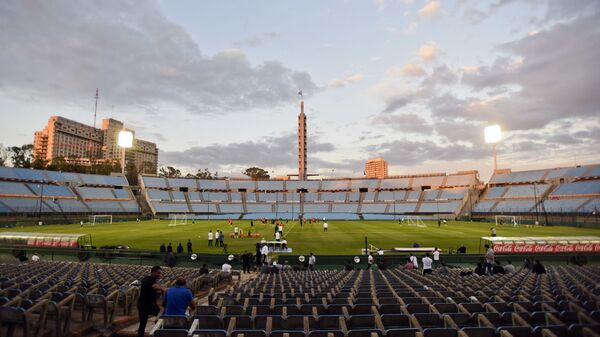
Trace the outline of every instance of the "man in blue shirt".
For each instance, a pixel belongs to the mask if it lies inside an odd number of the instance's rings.
[[[174,287],[168,288],[164,298],[165,306],[165,315],[176,316],[185,316],[186,310],[189,306],[191,310],[195,309],[195,304],[193,300],[193,296],[190,290],[185,287],[186,283],[185,279],[181,278],[178,278]]]

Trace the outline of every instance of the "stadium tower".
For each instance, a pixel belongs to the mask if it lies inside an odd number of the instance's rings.
[[[304,103],[303,98],[300,103],[300,112],[298,116],[298,176],[298,180],[307,180],[307,135],[306,116],[304,113]]]

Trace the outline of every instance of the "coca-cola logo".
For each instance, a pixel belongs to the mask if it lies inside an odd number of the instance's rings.
[[[558,244],[556,245],[555,246],[555,252],[573,252],[574,250],[574,246],[571,244]]]
[[[529,253],[533,252],[533,246],[535,245],[529,244],[523,244],[519,245],[516,245],[514,249],[515,252],[522,253]]]
[[[600,252],[600,244],[594,244],[594,252]]]
[[[498,245],[494,245],[494,252],[497,253],[509,253],[513,251],[513,245],[509,244],[496,244]]]
[[[554,250],[554,246],[550,244],[539,244],[534,246],[534,252],[553,252]]]
[[[594,251],[594,244],[576,244],[575,247],[575,251],[578,252],[590,252]]]

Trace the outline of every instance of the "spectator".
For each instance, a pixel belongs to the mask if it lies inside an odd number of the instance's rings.
[[[369,252],[369,253],[367,257],[367,262],[368,264],[365,270],[370,270],[372,266],[374,263],[374,259],[372,253]]]
[[[504,266],[504,270],[506,274],[510,274],[515,272],[516,270],[515,266],[514,266],[510,260],[508,260],[507,263],[508,264]]]
[[[150,275],[145,277],[141,281],[140,292],[137,305],[139,320],[138,337],[144,337],[147,322],[150,315],[157,316],[160,310],[156,302],[158,291],[165,292],[166,288],[157,283],[160,278],[162,269],[158,266],[152,267]]]
[[[291,271],[292,269],[292,267],[290,266],[288,261],[286,260],[285,259],[283,266],[283,271]]]
[[[314,269],[316,262],[316,258],[311,251],[308,261],[310,271],[314,271]]]
[[[546,272],[545,268],[541,263],[539,260],[536,260],[531,270],[532,272],[539,275],[542,274],[546,274]]]
[[[411,259],[412,258],[408,258],[406,264],[404,265],[404,269],[409,270],[413,270],[415,268],[413,263]]]
[[[34,253],[31,258],[32,263],[33,262],[37,262],[40,261],[40,256],[36,254],[38,253]]]
[[[496,260],[492,270],[494,274],[498,273],[499,274],[505,274],[505,270],[501,265],[499,260]]]
[[[252,257],[252,255],[246,251],[245,251],[243,255],[242,254],[243,273],[250,273],[250,269]]]
[[[411,253],[409,257],[409,259],[413,264],[415,269],[418,269],[418,260],[416,256],[415,256]]]
[[[524,268],[527,269],[531,270],[533,268],[533,264],[532,264],[531,260],[530,260],[526,258],[524,261]]]
[[[182,245],[182,243],[179,243],[177,247],[177,253],[179,254],[183,253],[184,249]]]
[[[377,265],[379,270],[383,270],[381,271],[387,270],[388,265],[385,259],[386,258],[382,258],[380,262]]]
[[[167,247],[167,253],[171,253],[173,252],[173,248],[170,242]]]
[[[223,263],[222,268],[222,272],[230,273],[232,268],[232,267],[227,261]]]
[[[159,252],[161,253],[165,253],[166,251],[166,247],[164,243],[162,243],[159,248]]]
[[[427,253],[426,252],[425,257],[422,258],[423,270],[423,275],[432,273],[432,267],[433,261],[430,257],[429,253]]]
[[[201,268],[200,269],[200,275],[209,274],[209,270],[207,266],[207,264],[203,264]]]
[[[175,266],[176,262],[176,258],[172,251],[170,252],[165,255],[165,261],[166,265],[170,268],[172,268]]]
[[[271,268],[271,273],[274,274],[279,274],[280,270],[279,265],[278,267],[277,261],[273,261],[273,264]]]
[[[192,244],[190,239],[188,239],[187,246],[187,253],[191,254],[192,252],[193,254],[192,248]]]
[[[262,256],[260,243],[258,243],[256,244],[255,261],[255,269],[257,270],[261,267],[262,263]]]
[[[189,288],[185,288],[186,280],[182,278],[177,278],[175,286],[167,289],[164,299],[165,307],[165,315],[181,316],[185,316],[188,306],[192,311],[196,306],[193,300],[193,296]]]
[[[350,271],[354,270],[354,266],[353,266],[352,262],[347,262],[346,264],[345,262],[344,269],[346,271]]]
[[[436,246],[433,252],[433,263],[434,267],[438,267],[439,266],[440,256],[440,252],[438,248]]]
[[[260,273],[266,274],[270,273],[270,269],[268,265],[265,263],[263,263],[260,270],[262,272]]]
[[[483,263],[479,263],[481,262],[477,263],[477,267],[474,270],[475,273],[480,276],[485,275],[485,269],[482,264]]]
[[[483,266],[485,270],[489,272],[491,274],[493,274],[493,267],[495,258],[494,255],[494,249],[487,244],[484,246],[486,249],[485,262]]]
[[[449,269],[446,265],[445,263],[441,263],[441,267],[437,268],[439,269],[437,270],[440,275],[448,275],[449,273]]]
[[[213,235],[212,230],[209,230],[208,237],[208,245],[210,248],[213,244]]]

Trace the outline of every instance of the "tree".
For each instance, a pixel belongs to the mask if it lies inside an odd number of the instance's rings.
[[[251,167],[242,172],[242,173],[247,176],[253,179],[269,179],[270,177],[267,171],[261,168],[255,167]]]
[[[33,144],[27,144],[20,146],[15,146],[8,148],[11,155],[11,159],[13,167],[24,168],[30,168],[32,163]]]
[[[198,169],[197,173],[195,174],[194,174],[189,173],[185,176],[189,178],[206,179],[217,179],[218,175],[218,174],[216,171],[214,174],[209,171],[208,168],[203,169],[205,170]]]
[[[170,166],[166,167],[162,167],[159,172],[159,176],[163,177],[172,178],[177,178],[182,176],[181,172],[180,170]]]
[[[4,145],[2,144],[0,144],[0,167],[6,166],[10,157],[10,153],[9,148],[4,147]]]

